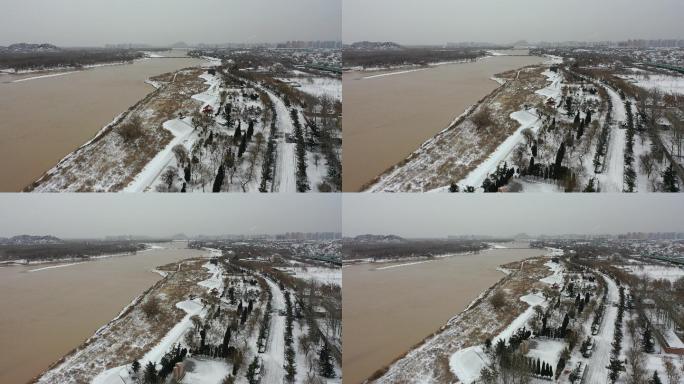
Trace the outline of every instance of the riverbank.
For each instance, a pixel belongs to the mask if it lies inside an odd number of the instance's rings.
[[[31,192],[70,191],[120,191],[127,187],[174,138],[174,134],[163,126],[165,122],[176,118],[179,111],[189,112],[199,107],[199,102],[191,97],[212,86],[199,76],[206,71],[201,68],[187,68],[175,72],[163,74],[149,79],[157,88],[97,133],[95,137],[64,158],[25,190]],[[132,124],[140,126],[135,138],[127,139],[124,130]],[[128,142],[133,139],[135,143]]]
[[[66,156],[91,139],[109,123],[126,110],[152,92],[154,88],[145,81],[152,77],[205,63],[200,59],[188,57],[184,58],[152,58],[139,60],[127,65],[105,65],[85,70],[71,71],[65,75],[59,72],[47,73],[40,77],[36,74],[12,75],[0,75],[0,132],[4,138],[0,143],[0,171],[3,175],[0,185],[0,191],[11,192],[21,191]],[[33,78],[29,81],[10,82],[19,79]]]
[[[184,309],[175,305],[201,295],[207,289],[199,284],[212,277],[212,273],[204,268],[207,262],[206,258],[186,260],[156,268],[164,273],[164,277],[138,296],[113,319],[101,327],[88,339],[52,365],[31,382],[36,383],[49,383],[56,382],[67,383],[90,382],[100,373],[117,366],[125,365],[143,355],[161,342],[165,335],[186,316]],[[157,302],[156,311],[153,322],[148,321],[150,317],[143,305],[153,296]],[[198,302],[199,308],[204,306]]]
[[[187,242],[158,243],[159,248],[154,248],[139,254],[103,258],[91,261],[71,263],[6,266],[0,269],[0,307],[9,308],[0,319],[0,344],[13,352],[0,362],[0,382],[15,383],[24,383],[39,374],[49,366],[92,335],[102,326],[114,318],[139,295],[163,278],[155,269],[159,266],[187,259],[211,255],[211,251],[188,249]]]
[[[475,298],[506,275],[500,266],[515,261],[544,254],[545,250],[529,249],[487,249],[477,254],[457,255],[429,261],[403,262],[388,264],[359,264],[345,266],[343,270],[343,290],[344,358],[345,379],[352,383],[362,382],[381,367],[391,364],[397,357],[404,354],[428,335],[434,334],[457,313],[466,309]]]
[[[457,352],[476,345],[483,344],[486,338],[491,338],[512,327],[515,320],[531,309],[531,302],[538,302],[549,283],[549,274],[558,278],[560,269],[550,267],[549,256],[558,255],[557,251],[551,251],[546,256],[529,258],[522,261],[513,262],[502,266],[508,273],[493,285],[484,291],[461,312],[453,317],[436,332],[428,336],[396,359],[389,365],[375,372],[368,381],[379,383],[404,382],[452,382],[465,379],[457,377],[451,363],[451,357]],[[506,298],[513,298],[517,300],[503,300],[499,303],[492,300],[493,296],[501,294]]]
[[[515,133],[519,133],[525,127],[510,115],[535,105],[542,109],[544,99],[534,92],[547,86],[547,77],[542,74],[549,64],[526,67],[494,75],[500,85],[489,94],[468,108],[444,129],[426,141],[405,159],[389,168],[362,187],[362,191],[377,192],[424,192],[447,188],[453,183],[458,183],[496,152],[497,148]],[[464,190],[469,186],[477,188],[481,185],[465,185],[459,185]]]
[[[496,74],[543,62],[544,58],[529,56],[488,56],[473,62],[433,66],[427,69],[411,70],[404,73],[395,72],[388,75],[346,72],[343,76],[343,86],[345,110],[345,139],[343,144],[345,177],[343,181],[344,191],[357,192],[379,175],[403,160],[423,144],[448,127],[471,106],[496,90],[502,85],[491,78]]]

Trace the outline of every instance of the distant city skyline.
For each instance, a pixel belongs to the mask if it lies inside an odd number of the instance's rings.
[[[567,195],[545,194],[530,195],[518,194],[389,194],[382,196],[375,194],[343,194],[343,236],[350,237],[366,234],[381,235],[392,234],[408,238],[443,238],[460,235],[511,237],[521,233],[550,236],[568,234],[581,234],[612,235],[633,232],[684,232],[684,207],[680,196],[665,194],[624,195],[620,194],[575,194]]]
[[[166,46],[177,42],[219,44],[230,42],[255,43],[271,43],[292,40],[341,40],[341,0],[292,0],[288,2],[259,0],[199,0],[190,2],[181,0],[122,0],[105,2],[85,0],[57,0],[49,1],[28,0],[13,2],[5,2],[0,13],[0,46],[23,42],[32,43],[49,43],[65,47],[91,47],[127,43]]]
[[[534,41],[617,41],[635,38],[654,39],[669,38],[684,39],[684,26],[681,22],[681,16],[684,12],[684,2],[677,0],[657,0],[653,1],[631,0],[576,0],[562,3],[545,0],[528,0],[524,2],[501,0],[427,0],[423,1],[403,0],[344,0],[342,16],[343,42],[348,43],[365,40],[374,41],[392,41],[406,45],[431,45],[466,41],[487,42],[506,44],[521,40]]]

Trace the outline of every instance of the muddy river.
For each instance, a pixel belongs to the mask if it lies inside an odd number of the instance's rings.
[[[100,129],[151,91],[153,87],[145,82],[149,77],[191,66],[199,65],[203,60],[186,57],[182,58],[157,58],[140,60],[130,64],[104,66],[80,71],[51,72],[16,75],[0,74],[0,153],[0,192],[19,191],[39,177],[62,158],[94,136]],[[185,56],[185,50],[163,53],[168,56]],[[35,78],[47,75],[59,75],[49,77]]]
[[[59,264],[0,267],[0,307],[2,311],[0,318],[0,344],[4,351],[0,360],[0,383],[25,383],[89,337],[100,327],[115,317],[137,296],[161,278],[159,274],[151,271],[156,267],[186,258],[202,256],[208,252],[188,249],[185,241],[161,244],[162,249],[152,249],[135,255],[114,257],[56,268],[35,270]]]
[[[355,191],[391,166],[402,160],[416,149],[425,141],[446,127],[469,107],[499,86],[491,77],[495,74],[522,67],[543,62],[545,58],[530,56],[493,56],[471,63],[442,65],[420,70],[399,70],[388,72],[349,72],[343,74],[344,126],[343,155],[343,191]]]
[[[410,262],[387,264],[360,264],[343,268],[343,375],[345,383],[359,383],[394,360],[429,335],[436,331],[452,317],[465,309],[478,295],[504,276],[501,272],[496,270],[499,265],[514,261],[544,254],[544,250],[526,248],[528,244],[508,244],[509,249],[491,249],[474,255],[459,255],[418,264],[399,266]]]

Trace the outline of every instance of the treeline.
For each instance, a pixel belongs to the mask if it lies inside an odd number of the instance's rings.
[[[382,67],[406,65],[426,65],[430,63],[449,61],[472,60],[485,55],[485,51],[469,49],[444,49],[422,48],[407,48],[400,50],[351,50],[347,49],[343,51],[343,63],[345,67]]]
[[[137,242],[121,241],[111,242],[104,241],[100,242],[67,242],[59,244],[42,244],[20,245],[0,245],[0,261],[15,260],[20,260],[24,259],[28,261],[49,260],[71,258],[85,258],[102,255],[135,252],[145,249],[145,245]]]
[[[432,257],[449,253],[478,252],[488,247],[480,241],[454,240],[418,240],[399,243],[378,242],[376,243],[360,243],[352,240],[348,240],[343,243],[342,252],[343,259],[385,259],[419,257]]]
[[[55,52],[15,53],[6,53],[0,54],[0,69],[14,69],[19,71],[49,69],[63,67],[72,67],[77,68],[90,65],[115,62],[125,62],[144,57],[143,53],[136,50],[104,49],[68,49]]]

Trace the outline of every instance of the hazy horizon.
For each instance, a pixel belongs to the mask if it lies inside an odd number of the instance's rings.
[[[408,238],[440,238],[463,235],[510,237],[520,233],[535,235],[594,234],[621,234],[629,232],[684,232],[684,208],[681,197],[667,194],[626,195],[618,194],[575,194],[571,195],[537,194],[530,195],[518,194],[388,194],[381,196],[373,194],[343,194],[342,236],[349,237],[366,234],[384,235],[393,234]]]
[[[260,43],[273,43],[291,40],[341,40],[341,0],[294,0],[286,2],[276,2],[264,0],[201,0],[190,2],[179,0],[148,0],[144,2],[133,0],[122,0],[111,2],[97,2],[85,0],[55,0],[48,2],[32,0],[17,2],[5,2],[0,13],[0,46],[16,43],[49,43],[64,47],[92,47],[110,44],[147,44],[153,46],[166,46],[182,41],[189,44]]]
[[[570,41],[618,41],[636,38],[651,39],[684,39],[684,25],[681,21],[681,16],[684,12],[684,2],[676,0],[657,0],[646,2],[639,0],[606,0],[602,1],[582,0],[560,3],[543,0],[529,0],[525,3],[502,0],[482,0],[477,2],[462,0],[429,0],[418,2],[407,0],[375,0],[371,2],[360,0],[344,0],[342,12],[342,35],[344,44],[365,40],[376,41],[392,41],[406,45],[431,45],[449,42],[487,42],[506,45],[520,40],[557,42]]]
[[[127,235],[157,237],[167,237],[175,234],[215,236],[230,234],[279,234],[287,232],[341,232],[341,198],[333,194],[223,194],[201,195],[169,194],[68,194],[0,194],[0,209],[3,218],[0,222],[0,237],[10,237],[23,234],[38,235],[50,235],[67,239],[98,238]]]

